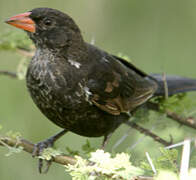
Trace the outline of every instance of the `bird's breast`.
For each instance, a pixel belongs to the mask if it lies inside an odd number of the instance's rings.
[[[49,105],[54,106],[55,101],[59,101],[63,103],[64,105],[68,105],[71,106],[71,104],[75,104],[82,100],[82,98],[87,99],[90,94],[87,87],[85,87],[85,78],[81,78],[81,76],[77,78],[77,74],[70,71],[73,71],[64,65],[64,69],[63,70],[62,65],[52,62],[46,60],[42,61],[38,60],[40,61],[32,61],[30,65],[28,70],[26,79],[27,81],[27,86],[34,100],[35,99],[36,99],[36,103],[44,102],[44,104],[46,103]],[[70,76],[73,74],[75,74],[75,76]]]

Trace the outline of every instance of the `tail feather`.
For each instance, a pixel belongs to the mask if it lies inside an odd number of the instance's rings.
[[[165,84],[167,84],[168,91],[168,95],[170,96],[179,93],[183,93],[191,91],[196,91],[196,79],[187,78],[178,76],[166,76],[166,83],[164,82],[163,77],[162,75],[158,74],[151,74],[151,77],[155,79],[156,80],[158,84],[158,88],[156,92],[153,94],[156,96],[164,96],[165,94]]]

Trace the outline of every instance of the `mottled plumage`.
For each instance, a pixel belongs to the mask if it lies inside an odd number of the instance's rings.
[[[71,63],[67,59],[52,53],[50,50],[37,50],[35,56],[30,63],[27,74],[27,86],[32,97],[35,103],[44,114],[52,121],[56,124],[75,133],[86,136],[103,136],[114,130],[118,125],[124,121],[128,120],[129,117],[126,113],[130,112],[139,105],[149,98],[155,90],[155,86],[150,81],[143,78],[117,61],[111,56],[103,52],[98,54],[99,50],[86,43],[89,52],[88,54],[92,53],[92,55],[97,51],[97,56],[91,56],[79,62],[83,65],[78,68]],[[104,55],[108,62],[104,61],[102,57]],[[114,68],[115,64],[119,70]],[[134,86],[137,82],[138,86]],[[122,70],[118,67],[121,66]]]
[[[72,19],[65,14],[52,9],[34,9],[29,17],[36,23],[36,33],[28,33],[36,46],[36,53],[29,66],[27,74],[27,86],[34,102],[43,113],[53,122],[59,126],[80,135],[92,137],[93,136],[106,136],[122,123],[129,119],[128,114],[138,106],[150,98],[156,89],[156,83],[149,79],[145,79],[143,73],[139,74],[132,69],[128,67],[115,57],[91,45],[84,42],[79,29]],[[51,20],[51,25],[45,25],[44,21]]]

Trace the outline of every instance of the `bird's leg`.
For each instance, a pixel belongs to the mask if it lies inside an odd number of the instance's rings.
[[[63,130],[62,131],[47,139],[36,144],[35,144],[32,154],[33,157],[38,156],[39,156],[43,153],[44,149],[49,148],[47,147],[52,147],[54,144],[56,140],[57,140],[67,132],[67,130],[65,129]],[[43,159],[39,159],[39,161],[38,168],[40,173],[42,173],[43,163]],[[48,171],[51,164],[51,161],[45,161],[47,162],[46,169],[45,168],[44,173],[48,173],[46,172]]]
[[[108,142],[112,134],[113,133],[108,133],[110,134],[105,135],[102,143],[101,149],[103,149],[104,150],[106,145],[107,145]]]

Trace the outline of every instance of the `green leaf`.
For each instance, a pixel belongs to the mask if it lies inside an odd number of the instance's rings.
[[[79,151],[77,151],[73,150],[68,147],[66,147],[66,150],[69,154],[70,155],[72,156],[79,155]]]
[[[89,154],[90,152],[95,151],[95,148],[91,146],[89,141],[87,138],[86,142],[87,143],[82,146],[82,150],[83,150],[85,154]]]
[[[173,172],[178,172],[178,168],[176,162],[177,164],[178,151],[175,149],[169,150],[164,148],[160,148],[159,150],[160,152],[160,156],[158,157],[153,157],[152,160],[155,167],[156,171],[159,171],[158,172],[162,170],[169,170]],[[150,175],[154,175],[153,174],[150,164],[146,161],[142,161],[140,167],[145,170],[146,170],[146,173]]]
[[[46,148],[46,150],[45,148],[43,152],[39,157],[40,159],[49,160],[50,160],[54,157],[62,154],[63,153],[59,150],[56,150],[52,148]]]
[[[5,156],[10,156],[16,153],[18,153],[22,152],[23,148],[24,147],[18,146],[20,147],[11,147],[7,148],[9,149],[8,153],[5,154]]]
[[[21,136],[21,133],[19,132],[14,132],[10,130],[10,131],[7,132],[6,135],[11,138],[16,139],[18,139],[18,141]]]
[[[32,45],[31,39],[30,41],[26,34],[22,32],[20,34],[19,32],[7,31],[8,32],[1,33],[0,36],[0,50],[16,50],[18,48],[27,49],[25,50],[30,50]]]
[[[158,104],[160,108],[160,112],[164,113],[167,110],[169,110],[181,113],[184,111],[185,107],[187,108],[188,107],[188,103],[190,103],[190,98],[188,102],[186,100],[186,94],[184,93],[180,93],[175,95],[168,97],[170,98],[164,99],[166,98],[161,96],[153,98],[150,101],[154,103],[157,103]],[[186,103],[187,106],[185,106],[185,101]]]

